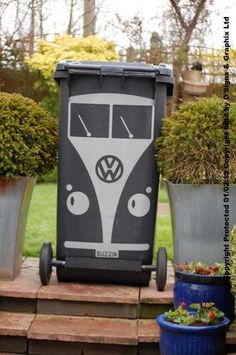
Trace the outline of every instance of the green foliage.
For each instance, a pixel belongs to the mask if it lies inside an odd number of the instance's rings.
[[[55,115],[58,115],[58,88],[53,78],[53,74],[57,63],[63,60],[72,59],[78,61],[113,61],[118,59],[118,55],[115,51],[115,45],[113,42],[109,42],[95,36],[81,37],[74,37],[70,35],[66,35],[62,36],[57,36],[54,41],[50,42],[43,40],[39,40],[38,49],[31,57],[26,59],[27,64],[29,65],[30,69],[38,74],[38,79],[36,83],[37,89],[46,90],[51,94],[43,100],[42,105]]]
[[[19,176],[33,176],[46,173],[54,167],[57,159],[57,124],[55,120],[49,116],[49,114],[32,100],[19,94],[12,94],[0,92],[0,176],[8,178]]]
[[[212,325],[217,324],[222,321],[223,317],[224,317],[224,313],[219,310],[218,308],[214,307],[214,303],[202,302],[198,304],[190,304],[190,308],[194,309],[196,312],[192,314],[185,309],[186,305],[185,303],[181,303],[179,307],[174,310],[170,310],[165,313],[169,322],[171,322],[183,325],[192,325],[196,326],[201,325]]]
[[[38,176],[37,181],[37,183],[56,183],[58,179],[58,169],[56,166],[54,169],[47,173],[43,175]]]
[[[210,265],[201,262],[197,262],[193,261],[189,262],[190,261],[185,261],[184,263],[178,264],[175,265],[176,270],[183,272],[195,274],[208,275],[224,275],[225,273],[225,265],[222,263],[213,263],[215,264],[208,266]]]
[[[235,225],[231,233],[231,240],[230,249],[231,247],[230,254],[230,273],[231,289],[233,294],[236,295],[236,225]]]
[[[162,136],[156,140],[156,150],[157,162],[163,176],[174,183],[205,184],[213,184],[222,183],[223,179],[224,161],[224,141],[223,118],[224,100],[214,96],[210,98],[203,98],[181,105],[179,111],[172,113],[170,117],[164,118],[163,123]],[[236,183],[236,103],[231,103],[229,123],[230,143],[230,183]]]

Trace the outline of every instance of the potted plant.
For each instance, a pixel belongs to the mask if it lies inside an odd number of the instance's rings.
[[[182,72],[183,81],[184,80],[198,82],[200,82],[202,77],[202,73],[203,67],[202,63],[200,61],[197,61],[193,62],[191,69],[190,67],[191,70],[186,70]]]
[[[162,174],[167,180],[167,187],[170,204],[174,245],[174,264],[182,263],[186,260],[198,260],[204,263],[212,264],[224,262],[224,214],[230,212],[229,229],[236,221],[236,209],[232,207],[236,205],[236,137],[235,133],[236,127],[236,104],[232,103],[229,110],[230,163],[229,186],[224,187],[230,195],[230,201],[226,203],[227,211],[223,203],[224,161],[224,137],[223,126],[224,100],[215,96],[209,98],[203,98],[181,105],[179,111],[173,112],[170,117],[166,117],[163,121],[162,136],[157,139],[156,146],[157,164]]]
[[[19,94],[11,94],[0,91],[0,279],[12,279],[16,277],[20,271],[21,267],[21,260],[26,219],[32,191],[35,183],[37,175],[45,173],[53,168],[56,162],[57,156],[57,123],[48,113],[32,100]]]
[[[175,308],[184,302],[186,304],[186,308],[189,309],[190,305],[195,302],[199,303],[203,300],[206,302],[214,302],[217,308],[221,309],[231,322],[234,320],[234,298],[231,292],[230,276],[225,274],[225,265],[222,263],[215,263],[210,266],[200,262],[190,262],[186,261],[183,263],[175,266],[174,304]]]
[[[201,62],[199,61],[195,61],[192,65],[191,70],[184,71],[183,70],[182,75],[184,86],[184,92],[191,95],[201,95],[205,94],[207,90],[208,84],[202,81],[202,72],[203,66]]]
[[[219,309],[214,306],[214,303],[205,303],[203,302],[199,304],[192,304],[191,307],[196,312],[190,312],[185,309],[185,305],[181,304],[175,311],[171,310],[157,317],[157,322],[160,327],[160,351],[161,355],[188,355],[192,354],[197,355],[222,355],[226,354],[226,332],[229,325],[229,321]]]

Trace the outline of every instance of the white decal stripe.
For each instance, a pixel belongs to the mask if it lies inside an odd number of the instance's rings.
[[[65,240],[64,245],[65,248],[78,249],[97,250],[102,251],[100,250],[119,251],[145,251],[149,250],[150,246],[150,245],[146,243],[140,244],[135,244],[107,243],[103,243],[83,242],[70,241],[66,241]]]

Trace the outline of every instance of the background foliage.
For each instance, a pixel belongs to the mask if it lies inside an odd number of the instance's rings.
[[[38,79],[36,82],[36,87],[41,90],[47,90],[49,94],[42,102],[43,106],[47,108],[54,116],[58,116],[58,88],[56,83],[53,78],[53,73],[56,67],[56,65],[59,61],[71,59],[78,61],[111,61],[118,60],[118,56],[115,50],[115,46],[113,42],[108,42],[96,36],[80,37],[73,37],[70,35],[66,35],[62,36],[57,36],[54,41],[50,42],[40,39],[37,51],[32,56],[27,58],[26,61],[31,70],[38,73]]]
[[[223,116],[224,100],[214,96],[210,98],[202,98],[194,102],[191,102],[181,105],[179,111],[172,113],[170,117],[164,118],[163,123],[162,136],[156,140],[156,146],[157,162],[163,176],[174,183],[207,184],[222,183],[224,167],[224,147]],[[235,184],[236,180],[236,104],[232,102],[230,112],[230,127],[229,131],[231,140],[230,145],[231,152],[230,167],[230,182]]]

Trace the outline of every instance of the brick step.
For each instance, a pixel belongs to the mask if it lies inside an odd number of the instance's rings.
[[[36,258],[28,258],[23,262],[22,271],[18,278],[13,281],[0,281],[0,310],[17,312],[17,311],[42,314],[75,315],[82,316],[109,317],[113,318],[115,317],[127,319],[146,318],[153,318],[157,315],[170,308],[173,301],[173,291],[172,293],[174,279],[173,274],[173,270],[170,263],[168,270],[168,281],[164,292],[157,292],[154,279],[151,280],[149,287],[141,287],[109,285],[84,284],[80,283],[57,283],[55,272],[52,275],[49,286],[41,286],[38,273],[38,266],[39,260]]]
[[[92,317],[67,316],[51,315],[36,315],[24,313],[0,312],[0,352],[20,354],[33,354],[68,355],[73,354],[94,355],[96,354],[107,355],[112,353],[116,355],[124,354],[137,355],[151,355],[158,354],[159,330],[154,319],[148,320],[141,319],[133,320]],[[236,324],[233,324],[227,336],[228,351],[236,351]]]
[[[173,284],[174,280],[172,266],[168,266],[168,281],[164,292],[157,292],[154,279],[151,280],[149,287],[136,287],[109,285],[103,285],[72,283],[58,283],[54,272],[48,286],[41,286],[38,274],[38,259],[29,258],[24,261],[20,276],[15,281],[0,281],[0,354],[22,354],[79,355],[107,355],[113,353],[114,355],[127,354],[151,355],[158,354],[159,329],[154,320],[158,314],[162,313],[171,307],[173,300]],[[233,324],[227,335],[228,351],[235,352],[236,348],[236,324]]]
[[[1,352],[18,354],[27,353],[28,344],[28,340],[27,338],[29,329],[36,315],[27,313],[0,312],[0,350]]]
[[[138,324],[137,320],[116,319],[106,318],[81,317],[73,316],[74,317],[63,316],[37,315],[28,333],[29,343],[29,353],[38,354],[38,351],[59,354],[65,354],[65,351],[76,349],[79,353],[87,354],[87,352],[92,354],[98,351],[107,351],[123,354],[136,354],[138,345]]]

